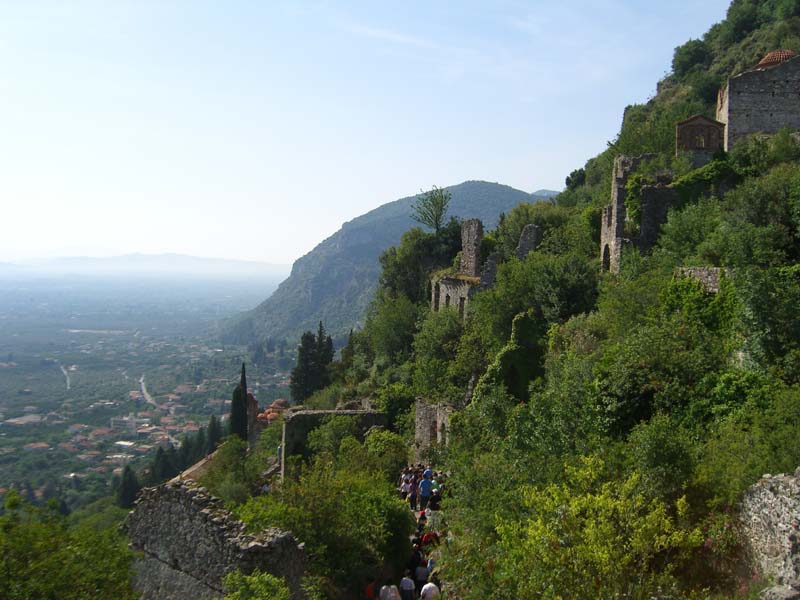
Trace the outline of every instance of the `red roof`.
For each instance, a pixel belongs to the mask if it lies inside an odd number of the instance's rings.
[[[778,49],[770,52],[765,56],[762,59],[756,66],[757,69],[771,67],[779,64],[797,56],[797,53],[791,50],[783,49]]]

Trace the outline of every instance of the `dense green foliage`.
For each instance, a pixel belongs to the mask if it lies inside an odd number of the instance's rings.
[[[0,518],[0,597],[10,600],[46,599],[75,600],[90,598],[113,600],[132,599],[136,597],[130,586],[130,566],[133,556],[122,537],[112,529],[97,531],[89,525],[69,526],[64,517],[59,514],[55,505],[42,509],[25,504],[13,490],[6,497],[5,512]]]
[[[264,467],[273,458],[281,428],[272,424],[263,432],[256,449],[248,455],[244,442],[231,435],[221,446],[203,483],[254,530],[270,527],[280,527],[292,531],[305,545],[310,558],[312,575],[339,589],[354,593],[364,575],[390,569],[399,574],[410,550],[408,540],[413,524],[408,508],[398,499],[393,483],[397,473],[407,462],[407,444],[401,437],[387,430],[373,430],[362,443],[355,439],[352,419],[336,416],[311,432],[308,442],[311,455],[307,462],[291,461],[289,477],[266,493],[260,493]],[[241,594],[262,583],[239,578]]]
[[[287,585],[283,580],[268,573],[263,573],[257,570],[249,575],[245,575],[239,572],[231,572],[224,577],[223,582],[226,592],[224,600],[289,600],[290,592]]]

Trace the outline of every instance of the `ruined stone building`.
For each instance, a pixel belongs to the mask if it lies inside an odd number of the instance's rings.
[[[800,129],[800,61],[795,52],[788,50],[776,50],[766,55],[754,68],[728,79],[726,85],[719,90],[716,115],[717,121],[725,125],[724,138],[724,150],[729,151],[736,142],[749,135],[759,133],[774,134],[783,128]]]
[[[665,182],[642,186],[640,193],[640,218],[637,224],[628,223],[626,201],[628,179],[639,167],[643,161],[653,158],[653,153],[637,157],[619,156],[614,161],[611,192],[611,204],[603,208],[601,219],[601,262],[603,270],[618,273],[623,246],[629,245],[636,248],[641,252],[648,252],[656,242],[662,225],[666,220],[668,209],[678,201],[678,193]]]
[[[431,304],[431,309],[436,312],[443,308],[456,307],[462,319],[465,315],[470,296],[473,292],[474,288],[480,284],[480,253],[483,234],[483,225],[479,219],[470,219],[462,223],[462,250],[460,259],[459,272],[454,275],[445,275],[434,278],[431,282],[432,291]]]
[[[716,115],[717,121],[701,115],[695,115],[676,124],[675,151],[677,156],[687,155],[695,168],[707,164],[720,149],[728,150],[738,141],[752,134],[773,134],[784,128],[800,130],[800,60],[794,52],[787,50],[776,50],[768,54],[752,69],[730,78],[719,92]],[[602,211],[600,251],[601,264],[604,271],[619,272],[622,248],[629,245],[644,253],[650,250],[656,242],[662,226],[666,221],[668,210],[679,201],[678,192],[665,181],[642,186],[640,190],[638,222],[633,222],[628,217],[625,201],[627,193],[626,186],[631,175],[637,171],[642,163],[656,155],[630,157],[621,155],[616,158],[613,169],[610,204]]]
[[[460,317],[464,318],[472,295],[477,291],[492,286],[495,280],[499,258],[496,253],[489,256],[481,264],[481,246],[483,238],[483,225],[479,219],[470,219],[462,223],[462,247],[458,273],[434,276],[431,281],[431,311],[436,312],[442,309],[452,307],[457,309]],[[542,240],[542,228],[534,224],[526,224],[522,231],[515,252],[516,257],[521,260],[538,247]]]
[[[715,153],[723,148],[723,142],[725,125],[719,122],[701,115],[695,115],[676,124],[676,156],[688,156],[695,168],[702,166],[711,161]]]

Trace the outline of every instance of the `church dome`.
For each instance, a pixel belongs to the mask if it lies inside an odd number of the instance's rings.
[[[794,51],[785,49],[780,49],[769,52],[756,66],[756,69],[766,68],[774,66],[793,58],[798,55]]]

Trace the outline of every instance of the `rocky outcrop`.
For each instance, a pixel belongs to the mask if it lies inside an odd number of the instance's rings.
[[[741,504],[740,519],[744,541],[754,567],[760,575],[775,582],[777,586],[762,593],[762,598],[799,598],[800,594],[790,595],[800,584],[800,538],[798,529],[800,525],[800,467],[793,475],[764,475],[761,480],[746,491]]]
[[[164,485],[143,490],[134,510],[128,516],[126,526],[132,547],[144,554],[135,567],[134,585],[143,600],[181,600],[188,598],[204,600],[223,597],[222,578],[229,572],[238,570],[249,574],[257,568],[285,579],[296,599],[301,598],[300,581],[306,566],[305,551],[291,533],[272,528],[255,534],[246,533],[244,524],[224,508],[221,501],[193,482],[174,480]]]

